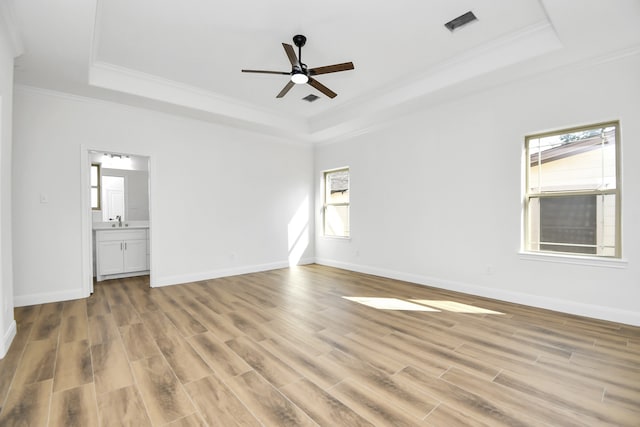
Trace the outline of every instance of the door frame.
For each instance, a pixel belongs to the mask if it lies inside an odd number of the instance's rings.
[[[93,242],[92,213],[90,195],[90,152],[99,152],[140,157],[146,157],[148,160],[148,185],[149,207],[149,243],[150,263],[149,267],[150,273],[150,284],[153,283],[153,264],[152,237],[151,233],[152,225],[152,192],[151,194],[152,170],[155,170],[153,157],[148,154],[129,152],[124,153],[115,151],[110,149],[102,149],[97,147],[81,144],[80,149],[80,173],[81,227],[81,290],[84,297],[90,296],[93,291]]]

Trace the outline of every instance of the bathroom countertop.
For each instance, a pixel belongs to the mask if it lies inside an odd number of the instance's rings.
[[[119,227],[117,222],[94,222],[92,226],[93,230],[112,230],[135,229],[140,229],[149,228],[149,224],[148,221],[123,221],[121,227]]]

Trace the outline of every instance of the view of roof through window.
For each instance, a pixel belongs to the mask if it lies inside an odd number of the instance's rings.
[[[349,187],[349,172],[346,170],[342,171],[338,171],[331,173],[329,177],[330,185],[330,193],[342,192],[347,191]]]
[[[589,129],[577,132],[530,139],[529,145],[531,165],[536,165],[539,159],[543,163],[564,157],[593,149],[597,149],[599,145],[615,142],[615,127],[611,126]]]

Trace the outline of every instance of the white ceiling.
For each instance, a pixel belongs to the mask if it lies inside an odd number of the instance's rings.
[[[603,56],[636,53],[640,48],[640,0],[399,0],[375,3],[363,0],[310,2],[285,0],[226,2],[211,0],[7,0],[24,53],[16,60],[15,80],[19,84],[105,99],[311,141],[321,141],[364,130],[384,119],[390,120],[423,105],[430,105],[504,82],[574,63],[601,60]],[[356,70],[318,76],[318,80],[339,94],[331,100],[308,85],[297,85],[282,99],[274,98],[286,83],[288,76],[240,73],[241,68],[291,71],[281,43],[288,43],[298,33],[308,36],[302,58],[309,68],[352,61]],[[451,33],[443,24],[471,9],[479,20]],[[300,99],[311,92],[321,97],[312,104]]]

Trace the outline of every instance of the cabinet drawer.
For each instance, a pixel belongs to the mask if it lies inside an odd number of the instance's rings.
[[[96,241],[113,241],[134,240],[142,239],[146,240],[147,236],[147,229],[137,229],[135,230],[100,230],[96,231]]]

